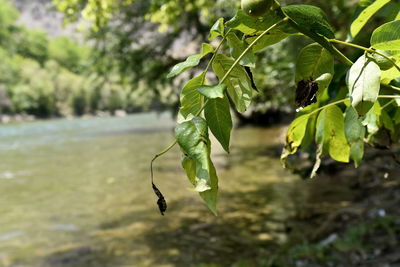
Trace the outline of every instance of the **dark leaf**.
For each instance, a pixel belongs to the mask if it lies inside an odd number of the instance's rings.
[[[310,79],[310,80],[306,81],[302,80],[298,82],[297,86],[295,99],[296,105],[300,107],[304,107],[316,102],[317,100],[316,94],[318,91],[318,83]]]
[[[155,185],[153,182],[152,185],[153,190],[157,196],[158,197],[157,204],[159,208],[161,215],[163,215],[167,208],[167,205],[165,199],[163,195],[160,191]]]

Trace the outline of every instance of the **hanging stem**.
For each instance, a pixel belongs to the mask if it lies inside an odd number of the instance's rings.
[[[329,42],[333,43],[337,43],[348,46],[363,50],[370,53],[374,53],[379,55],[390,61],[396,68],[396,69],[400,71],[400,67],[398,66],[394,60],[387,56],[382,53],[379,52],[374,49],[365,47],[355,44],[342,41],[334,39],[329,39]]]

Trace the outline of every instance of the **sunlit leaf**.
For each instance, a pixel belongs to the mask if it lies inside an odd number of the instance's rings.
[[[392,0],[376,0],[363,9],[353,21],[350,28],[350,32],[352,37],[355,38],[358,34],[360,31],[372,16],[380,9]]]
[[[296,153],[298,149],[302,143],[303,138],[304,138],[308,120],[310,116],[306,114],[296,118],[290,125],[287,131],[286,138],[285,146],[282,152],[281,156],[281,160],[282,164],[286,167],[286,160],[289,155]]]
[[[242,66],[236,65],[227,77],[223,83],[227,86],[227,89],[232,100],[233,101],[238,112],[244,112],[249,106],[251,102],[253,89],[252,89],[250,80],[246,72]],[[233,59],[222,54],[217,54],[212,65],[215,73],[221,81],[225,75],[234,63],[234,59]]]
[[[349,71],[347,79],[347,84],[349,89],[349,93],[351,97],[351,102],[353,107],[355,107],[359,114],[363,115],[371,108],[377,99],[379,93],[380,87],[380,74],[381,72],[378,65],[373,61],[364,55],[355,62]]]
[[[199,193],[200,197],[204,200],[209,209],[217,216],[217,211],[216,207],[218,195],[218,179],[215,168],[211,160],[209,160],[210,174],[210,181],[211,189]],[[190,182],[196,187],[196,172],[197,166],[196,161],[192,159],[187,156],[183,155],[181,160],[182,166],[185,171]]]
[[[230,135],[232,128],[232,120],[230,112],[230,106],[227,97],[223,97],[225,98],[210,99],[207,103],[205,107],[204,113],[210,129],[213,134],[227,152],[229,152]]]
[[[190,180],[194,181],[195,190],[199,192],[203,192],[211,189],[211,180],[210,141],[208,135],[208,129],[207,122],[203,119],[199,117],[195,117],[191,120],[177,125],[175,129],[175,137],[184,155],[194,161],[196,167],[195,174],[195,178]]]
[[[197,89],[200,93],[208,98],[212,99],[217,98],[223,98],[224,96],[224,92],[226,89],[226,85],[224,84],[217,84],[219,85],[209,86],[205,85],[201,86]]]
[[[222,35],[223,37],[224,33],[224,20],[223,18],[219,18],[210,29],[209,40],[212,40],[217,37]]]
[[[317,120],[316,135],[316,144],[323,144],[323,152],[327,152],[331,157],[337,161],[344,162],[348,162],[349,160],[350,148],[347,142],[344,131],[344,118],[342,112],[336,105],[324,108],[320,113]]]
[[[168,72],[167,78],[171,78],[176,76],[188,69],[197,66],[200,62],[201,59],[208,54],[214,52],[214,50],[212,46],[208,44],[204,43],[202,46],[202,52],[199,54],[192,55],[188,57],[185,61],[177,64],[173,67],[169,73]]]
[[[400,50],[400,20],[396,20],[382,25],[373,31],[370,42],[372,47],[376,49],[387,50]]]
[[[387,70],[381,72],[381,83],[386,84],[390,84],[391,81],[397,78],[400,78],[400,72],[397,68],[393,66],[393,67]],[[398,66],[400,66],[400,51],[388,51],[391,56],[391,58],[395,61]]]

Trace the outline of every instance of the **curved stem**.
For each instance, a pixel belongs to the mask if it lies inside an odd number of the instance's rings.
[[[276,23],[267,29],[263,32],[251,43],[248,46],[234,62],[230,68],[219,82],[219,84],[222,84],[226,79],[234,68],[244,56],[254,45],[257,42],[265,35],[272,30],[288,20],[289,18],[285,17],[287,18],[284,18],[280,21]]]
[[[152,184],[153,182],[153,162],[159,157],[163,155],[168,152],[168,151],[174,147],[177,142],[176,140],[173,142],[166,148],[162,151],[156,154],[153,158],[150,163],[151,182]]]
[[[342,41],[334,39],[329,39],[329,42],[334,43],[336,43],[352,47],[366,51],[370,53],[374,53],[379,55],[390,61],[392,64],[392,65],[396,67],[396,69],[400,71],[400,67],[398,66],[394,60],[387,56],[382,53],[379,52],[374,49],[365,47],[355,44]]]

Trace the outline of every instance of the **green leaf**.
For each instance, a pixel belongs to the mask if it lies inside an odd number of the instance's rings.
[[[347,84],[349,89],[349,93],[351,97],[351,102],[353,107],[355,107],[359,114],[364,115],[373,105],[377,99],[379,93],[380,87],[380,74],[381,72],[379,66],[373,61],[369,58],[363,55],[356,61],[350,69],[348,75],[347,80]]]
[[[358,113],[352,106],[348,106],[345,112],[345,120],[344,124],[345,130],[345,135],[348,142],[350,146],[350,158],[354,161],[356,169],[359,165],[363,157],[364,153],[364,146],[365,128],[362,124],[360,119],[358,117]]]
[[[242,66],[236,65],[230,73],[223,83],[227,86],[227,90],[233,101],[235,105],[237,111],[242,113],[248,108],[251,102],[253,89],[252,89],[250,80],[246,72]],[[220,80],[221,80],[233,64],[235,60],[222,54],[217,54],[214,59],[212,66],[214,71]]]
[[[318,85],[320,90],[328,87],[332,79],[334,72],[334,60],[332,55],[325,49],[317,43],[314,43],[309,45],[302,49],[297,59],[296,66],[296,75],[295,80],[297,84],[300,80],[307,81],[311,78],[313,81],[317,80]]]
[[[224,97],[224,93],[226,89],[226,85],[224,84],[217,84],[219,85],[209,86],[205,85],[201,86],[197,89],[200,93],[208,98],[212,99],[217,98],[222,98]]]
[[[331,157],[337,161],[344,162],[348,162],[349,160],[350,148],[347,142],[344,131],[344,118],[340,108],[334,105],[324,108],[320,113],[317,120],[316,135],[316,144],[323,144],[323,152],[328,152]]]
[[[258,42],[254,44],[252,48],[253,52],[257,52],[262,50],[267,47],[275,44],[278,43],[291,35],[283,32],[270,32],[270,33],[263,36]],[[253,41],[257,38],[256,36],[254,37],[249,37],[244,40],[248,43],[254,42]]]
[[[214,24],[211,28],[210,30],[209,39],[210,41],[219,36],[224,35],[224,20],[223,18],[219,18]]]
[[[391,81],[395,79],[400,77],[400,71],[396,68],[393,65],[393,67],[387,70],[381,72],[381,83],[386,84],[390,84]],[[387,51],[391,56],[391,57],[396,63],[398,66],[400,63],[400,51]]]
[[[230,32],[227,36],[227,41],[230,48],[232,57],[236,59],[238,58],[247,47],[247,44],[238,38],[236,34]],[[255,56],[252,51],[248,51],[241,59],[239,62],[240,65],[249,67],[254,68],[256,59]]]
[[[202,50],[201,54],[197,54],[189,56],[185,61],[177,64],[173,67],[169,73],[168,72],[167,78],[171,78],[176,76],[188,69],[190,68],[198,65],[203,57],[210,53],[213,53],[214,51],[213,47],[209,44],[203,43],[202,46]]]
[[[380,9],[392,0],[376,0],[370,4],[358,14],[358,15],[353,21],[350,28],[350,33],[353,39],[357,36],[360,31],[372,16]]]
[[[203,97],[197,89],[202,85],[205,77],[204,72],[198,76],[192,79],[186,83],[182,90],[180,97],[180,101],[181,105],[178,116],[178,123],[185,121],[186,119],[190,119],[195,116],[201,110],[203,101]]]
[[[396,20],[382,25],[376,29],[374,31],[372,34],[370,43],[373,48],[383,50],[400,50],[400,20]]]
[[[274,12],[270,11],[264,16],[259,18],[255,18],[247,15],[240,9],[239,9],[234,17],[229,21],[226,24],[227,27],[237,30],[247,35],[256,35],[260,34],[274,24],[282,20],[279,16],[277,16]],[[270,32],[282,32],[290,34],[298,32],[292,28],[286,23],[285,23]]]
[[[301,144],[306,132],[307,124],[309,118],[309,114],[307,114],[296,118],[290,125],[287,131],[286,138],[285,146],[282,152],[281,157],[281,161],[284,166],[287,167],[286,160],[289,155],[296,153]]]
[[[220,143],[225,150],[229,153],[230,134],[232,129],[232,120],[230,112],[230,106],[227,97],[223,97],[225,98],[211,99],[207,102],[205,108],[204,113],[210,129],[213,134]]]
[[[319,8],[314,6],[308,5],[290,5],[282,8],[285,14],[297,24],[302,28],[304,28],[308,30],[324,36],[328,38],[335,38],[332,28],[329,23],[327,19],[326,14]]]
[[[375,134],[379,131],[380,120],[381,112],[381,107],[378,101],[376,101],[373,106],[367,113],[362,123],[365,126],[367,126],[367,130],[368,134],[367,139],[369,142]]]
[[[186,156],[195,161],[196,165],[196,176],[194,180],[195,188],[196,191],[201,192],[211,189],[210,174],[210,166],[209,162],[210,154],[210,141],[208,135],[208,129],[207,122],[203,119],[199,117],[195,117],[191,120],[182,123],[177,125],[175,129],[175,136],[178,143],[182,151]]]
[[[217,216],[217,212],[216,207],[218,195],[218,179],[215,168],[211,160],[209,160],[210,172],[210,179],[211,189],[199,193],[200,196],[205,202],[211,211]],[[197,166],[196,161],[192,159],[187,156],[183,155],[181,162],[184,169],[190,182],[196,187],[196,172]]]
[[[387,129],[390,133],[391,139],[394,140],[395,138],[396,132],[394,124],[391,117],[389,115],[385,110],[382,110],[381,113],[381,118],[382,126]]]
[[[315,129],[317,116],[313,115],[309,117],[306,128],[304,137],[303,137],[302,141],[301,146],[303,149],[307,147],[312,144],[313,141],[315,136]]]
[[[213,46],[207,43],[203,43],[202,46],[202,51],[201,53],[202,57],[203,57],[211,53],[214,53],[214,49]]]

